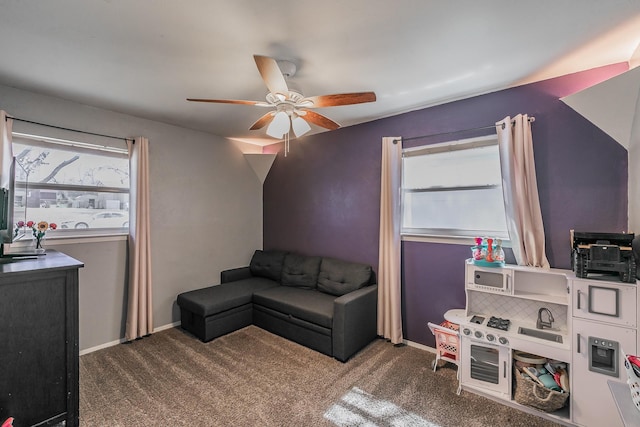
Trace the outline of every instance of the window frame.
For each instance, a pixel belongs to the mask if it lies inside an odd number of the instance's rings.
[[[85,153],[107,157],[115,157],[124,159],[129,157],[128,149],[57,138],[40,135],[12,132],[14,143],[36,147],[50,148],[56,150],[62,149],[77,153]],[[15,185],[16,189],[54,191],[62,191],[96,193],[126,194],[130,200],[131,183],[126,187],[50,183],[35,183],[29,180],[25,181],[20,180],[16,177]],[[129,227],[76,228],[62,229],[58,223],[58,228],[54,230],[47,230],[47,239],[60,239],[95,238],[129,235]],[[16,242],[20,247],[20,242],[30,241],[30,232],[23,239]],[[127,172],[130,177],[130,165],[127,160]],[[102,213],[103,209],[96,209],[96,214]],[[27,208],[27,216],[30,216]]]
[[[496,134],[488,135],[407,148],[402,150],[401,195],[401,228],[400,232],[402,240],[409,241],[461,244],[475,244],[474,237],[479,236],[494,236],[501,238],[505,247],[511,247],[505,222],[505,230],[463,230],[452,228],[409,228],[404,226],[406,204],[405,199],[406,194],[425,192],[435,193],[444,191],[477,190],[502,188],[502,184],[472,185],[422,189],[413,189],[407,190],[405,186],[404,159],[410,157],[465,150],[498,145],[498,138]]]

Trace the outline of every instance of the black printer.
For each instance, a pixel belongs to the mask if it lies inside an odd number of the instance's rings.
[[[618,274],[621,282],[636,283],[636,262],[632,250],[633,233],[613,233],[579,232],[571,230],[572,248],[572,268],[578,278],[587,278],[589,273],[606,274]]]

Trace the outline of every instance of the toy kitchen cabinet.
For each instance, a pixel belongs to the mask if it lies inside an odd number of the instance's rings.
[[[571,403],[567,395],[567,405],[556,411],[548,413],[519,404],[514,398],[514,355],[529,354],[563,363],[571,379],[570,304],[567,276],[570,271],[553,269],[545,270],[509,265],[502,267],[481,267],[468,260],[465,268],[466,318],[460,325],[461,337],[460,368],[460,382],[462,389],[483,395],[527,412],[531,412],[556,422],[567,424],[571,422]],[[544,320],[551,323],[550,327],[538,330],[537,323],[541,310],[544,311]]]
[[[465,289],[466,299],[465,316],[460,325],[460,384],[463,390],[471,391],[562,424],[588,427],[623,426],[607,383],[608,379],[627,384],[622,353],[637,354],[638,295],[635,283],[622,283],[614,275],[586,279],[577,278],[571,270],[545,269],[508,265],[501,267],[481,267],[468,260],[465,267]],[[513,384],[513,355],[521,352],[564,363],[569,374],[570,390],[565,407],[550,413],[522,405],[515,400]],[[539,319],[548,324],[540,330]]]
[[[623,350],[626,354],[637,354],[637,284],[612,281],[611,277],[603,276],[597,279],[580,279],[573,277],[569,279],[572,292],[572,342],[573,364],[572,388],[573,402],[573,422],[578,425],[587,426],[623,426],[606,381],[611,380],[625,383],[627,378],[624,366]]]

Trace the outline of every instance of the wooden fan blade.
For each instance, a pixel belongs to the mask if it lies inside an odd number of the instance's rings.
[[[250,130],[254,130],[261,129],[272,121],[274,116],[274,112],[272,111],[267,113],[258,119],[250,128]]]
[[[301,104],[309,101],[313,103],[312,105],[304,105],[308,108],[318,108],[336,106],[349,105],[362,103],[375,102],[376,100],[376,96],[374,92],[358,92],[356,93],[350,93],[326,95],[308,97],[300,101]]]
[[[305,120],[309,122],[324,128],[332,130],[339,129],[340,125],[327,117],[315,112],[308,110],[301,110],[306,112],[305,114],[300,116]]]
[[[211,99],[201,99],[187,98],[187,101],[199,102],[216,103],[236,104],[249,105],[267,106],[271,106],[271,105],[263,101],[238,100]]]
[[[273,58],[257,55],[253,55],[258,69],[267,87],[271,93],[285,95],[289,92],[287,84],[277,63]]]

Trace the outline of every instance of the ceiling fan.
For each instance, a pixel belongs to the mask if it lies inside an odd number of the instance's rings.
[[[249,130],[257,130],[267,126],[267,134],[272,137],[280,139],[289,135],[290,129],[298,138],[311,130],[309,123],[331,130],[339,128],[339,124],[325,116],[310,109],[348,105],[377,101],[375,92],[359,92],[306,97],[287,80],[295,74],[296,66],[290,61],[278,61],[267,56],[253,55],[258,69],[269,91],[265,101],[205,99],[188,98],[187,101],[250,105],[273,108],[273,110],[263,115],[251,126]]]

